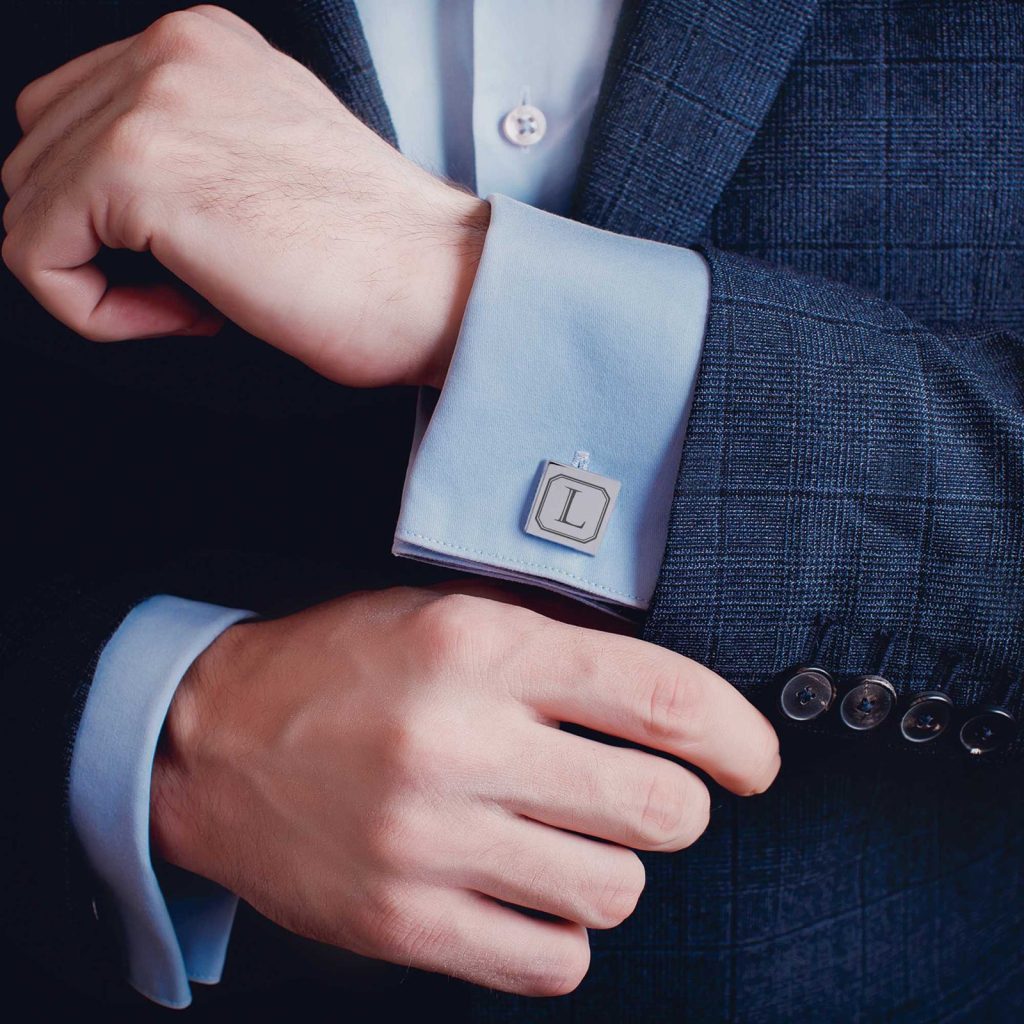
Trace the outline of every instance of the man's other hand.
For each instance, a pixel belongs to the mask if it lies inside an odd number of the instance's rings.
[[[474,584],[473,594],[406,588],[357,593],[278,620],[236,624],[194,663],[174,698],[154,770],[151,805],[154,850],[167,860],[221,883],[289,930],[363,954],[456,976],[479,984],[530,995],[557,995],[574,989],[590,965],[586,929],[615,927],[632,912],[644,886],[644,868],[633,850],[676,851],[696,841],[709,821],[710,793],[698,775],[665,756],[596,741],[558,728],[565,721],[677,756],[739,795],[763,792],[780,768],[777,739],[767,720],[724,680],[693,661],[636,639],[560,622],[513,603],[498,587]],[[529,916],[513,908],[530,908],[552,917]]]
[[[487,204],[419,169],[354,117],[313,73],[273,47],[251,26],[225,9],[205,5],[165,15],[142,33],[87,53],[28,85],[17,99],[16,112],[24,136],[2,167],[2,183],[10,199],[4,211],[3,261],[46,310],[86,338],[102,342],[168,334],[215,334],[226,317],[335,381],[362,386],[443,383],[490,216]],[[112,285],[94,259],[103,247],[149,252],[182,284]]]

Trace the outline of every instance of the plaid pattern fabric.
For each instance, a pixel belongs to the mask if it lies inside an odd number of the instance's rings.
[[[701,232],[709,214],[770,107],[817,4],[792,0],[768,4],[759,0],[626,2],[598,104],[597,125],[590,135],[574,203],[574,218],[625,233],[681,245],[691,244]]]
[[[884,673],[902,694],[942,687],[949,660],[959,661],[949,692],[961,706],[1003,701],[1019,712],[1024,592],[1021,551],[1024,504],[1024,348],[1011,332],[993,327],[950,333],[917,325],[897,308],[854,291],[709,249],[714,285],[706,351],[675,499],[670,538],[647,635],[715,667],[753,699],[771,703],[776,694],[775,675],[807,658],[816,622],[823,618],[833,623],[816,660],[839,674],[855,677],[878,669],[874,661],[879,632],[892,638]],[[856,749],[884,742],[906,757],[965,757],[955,741],[912,747],[889,722],[874,736],[852,736],[833,715],[800,727],[834,735]],[[1019,756],[1020,740],[1007,756]]]

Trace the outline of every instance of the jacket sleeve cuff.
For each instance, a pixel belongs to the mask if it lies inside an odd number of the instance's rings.
[[[423,389],[393,553],[473,572],[538,584],[588,602],[646,609],[650,603],[664,553],[670,508],[701,351],[708,305],[709,275],[704,259],[693,251],[606,232],[538,210],[499,195],[492,195],[490,226],[447,379],[441,392]],[[580,468],[620,485],[610,507],[599,495],[588,505],[589,490],[571,495]],[[598,522],[601,536],[597,550],[565,545],[565,539],[587,540]],[[560,521],[556,530],[525,530],[538,516]],[[567,468],[547,471],[548,462]],[[595,485],[611,494],[613,485]],[[546,488],[554,473],[562,478]]]
[[[174,691],[194,659],[228,627],[253,613],[160,595],[139,604],[127,616],[101,652],[72,752],[69,788],[71,820],[91,866],[108,891],[123,932],[129,983],[146,997],[167,1007],[182,1008],[191,1003],[190,980],[214,983],[220,979],[238,898],[205,878],[178,876],[168,890],[162,890],[152,865],[149,843],[150,779],[158,740]]]

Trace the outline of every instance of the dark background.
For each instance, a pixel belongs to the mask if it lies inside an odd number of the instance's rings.
[[[0,266],[0,413],[5,520],[0,595],[7,637],[34,632],[57,618],[83,591],[161,568],[166,591],[227,604],[241,592],[251,596],[247,606],[273,614],[362,586],[435,580],[439,573],[391,558],[390,547],[411,435],[414,395],[406,390],[359,392],[337,387],[230,326],[216,339],[179,339],[98,347],[77,337],[44,313],[5,269]],[[232,940],[225,979],[218,987],[195,986],[190,1020],[333,1020],[418,1012],[441,997],[457,1020],[464,988],[457,982],[372,963],[291,936],[242,906]],[[21,136],[12,111],[20,87],[81,53],[141,29],[178,3],[27,0],[4,5],[0,93],[0,152],[5,157]],[[33,1015],[61,1020],[91,1012],[119,1020],[170,1019],[172,1013],[114,986],[106,988],[114,1004],[63,983],[22,936],[5,927],[0,972],[9,1007],[28,994]],[[116,280],[152,278],[155,267],[142,258],[106,255],[106,264]],[[16,753],[3,763],[9,782],[20,794],[34,784]],[[19,829],[4,827],[5,863],[18,862]],[[195,582],[197,561],[222,567],[204,584]],[[50,864],[37,865],[43,884],[58,892],[63,880],[45,881]],[[42,589],[49,595],[44,606],[26,597]],[[32,813],[48,816],[56,810],[41,801]],[[39,700],[46,700],[47,679],[40,678]],[[267,5],[251,4],[254,21]]]

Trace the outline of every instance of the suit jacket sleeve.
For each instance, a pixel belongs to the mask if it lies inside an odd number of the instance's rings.
[[[960,709],[993,702],[1019,714],[1024,540],[1024,339],[994,327],[959,326],[939,330],[915,322],[896,307],[840,285],[791,273],[745,257],[707,249],[712,285],[705,345],[673,502],[666,552],[646,635],[716,668],[750,697],[770,707],[777,702],[778,674],[812,656],[844,680],[882,668],[904,703],[915,693],[944,685]],[[832,713],[799,729],[910,750],[892,721],[873,735],[855,736]],[[967,757],[952,733],[913,751],[921,756]],[[987,760],[1019,759],[1024,748],[1018,739]],[[879,667],[879,641],[889,655]]]

